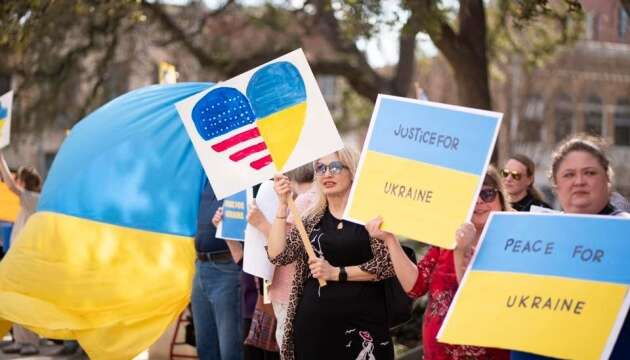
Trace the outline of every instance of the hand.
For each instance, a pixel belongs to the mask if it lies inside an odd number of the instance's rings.
[[[247,219],[248,223],[260,230],[264,225],[264,224],[268,222],[266,218],[262,212],[257,206],[254,200],[249,206],[249,210],[247,215]]]
[[[219,207],[215,213],[212,219],[212,223],[213,223],[216,228],[222,220],[223,212],[223,211],[222,207]]]
[[[460,226],[456,232],[456,246],[454,250],[464,252],[462,253],[467,254],[474,251],[475,242],[476,236],[476,229],[472,223],[465,223]]]
[[[279,199],[279,204],[286,206],[288,203],[288,199],[291,194],[291,187],[289,178],[287,176],[280,174],[276,174],[274,177],[274,189]]]
[[[238,264],[240,262],[243,257],[243,245],[241,242],[233,240],[225,240],[226,243],[230,252],[234,262]]]
[[[339,268],[334,267],[329,264],[324,258],[319,258],[315,258],[309,259],[309,267],[313,278],[333,281],[337,281],[339,277]]]
[[[371,237],[382,240],[387,242],[390,241],[397,241],[396,237],[392,233],[381,230],[380,226],[381,227],[383,220],[381,216],[378,216],[366,223],[365,227]]]

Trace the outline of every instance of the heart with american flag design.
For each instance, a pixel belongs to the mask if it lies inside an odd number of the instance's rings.
[[[192,110],[192,119],[198,133],[204,140],[209,141],[213,150],[223,154],[233,162],[246,162],[252,169],[259,170],[273,163],[278,170],[282,169],[297,143],[306,118],[306,92],[304,82],[297,68],[289,62],[281,61],[264,66],[254,73],[247,85],[247,96],[233,87],[220,87],[209,92],[199,100]]]

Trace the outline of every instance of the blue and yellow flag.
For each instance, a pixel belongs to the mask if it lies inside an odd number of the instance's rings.
[[[614,346],[630,305],[630,253],[627,236],[630,231],[630,220],[613,217],[574,215],[495,214],[489,220],[477,253],[457,292],[438,336],[440,342],[512,349],[561,358],[578,359],[608,359]]]
[[[192,238],[195,234],[199,201],[205,177],[201,166],[174,106],[179,101],[208,88],[210,84],[189,84],[152,86],[129,93],[110,102],[88,116],[75,126],[63,144],[52,166],[43,190],[37,212],[32,216],[0,265],[0,318],[23,325],[43,336],[61,339],[77,339],[92,359],[129,359],[149,347],[188,304],[194,269],[194,249]]]

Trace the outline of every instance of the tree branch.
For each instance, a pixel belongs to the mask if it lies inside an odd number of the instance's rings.
[[[209,54],[201,47],[195,44],[185,31],[167,14],[159,3],[153,3],[146,0],[142,0],[141,5],[152,13],[163,26],[166,30],[170,32],[173,40],[182,44],[186,50],[194,56],[203,67],[211,67],[222,68],[227,65],[226,62],[218,60],[213,57]]]

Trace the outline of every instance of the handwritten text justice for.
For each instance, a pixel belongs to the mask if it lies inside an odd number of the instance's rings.
[[[461,139],[457,137],[441,134],[434,131],[424,130],[420,127],[404,127],[401,123],[393,132],[395,136],[405,140],[416,142],[421,144],[425,144],[443,148],[449,150],[456,151]],[[384,184],[384,193],[393,197],[401,199],[405,199],[425,203],[431,203],[433,198],[433,191],[416,187],[408,184],[400,184],[389,181]]]

